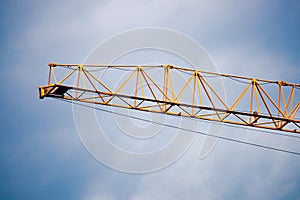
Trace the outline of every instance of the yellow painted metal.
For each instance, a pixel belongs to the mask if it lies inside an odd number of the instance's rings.
[[[300,84],[268,80],[196,70],[169,65],[145,66],[111,65],[81,64],[63,64],[49,63],[49,67],[48,85],[39,87],[39,92],[41,100],[45,97],[60,98],[70,101],[77,101],[102,105],[113,106],[124,108],[157,113],[163,113],[171,115],[180,116],[225,123],[290,132],[300,133],[300,121],[298,117],[300,106],[299,98]],[[218,78],[230,78],[246,83],[240,86],[241,90],[231,103],[227,103],[218,92],[211,84],[209,80],[204,77],[208,75]],[[106,78],[100,77],[94,73],[97,69],[114,70],[114,74],[110,77]],[[115,84],[115,90],[109,87],[111,79],[114,77],[120,78],[116,86]],[[267,87],[265,87],[266,84],[277,88],[275,93]],[[56,72],[59,68],[64,77],[60,79]],[[125,87],[130,87],[131,93],[122,92]],[[157,74],[149,73],[156,70]],[[185,78],[180,78],[183,74],[184,72]],[[135,83],[131,86],[129,82]],[[122,76],[125,80],[120,80]],[[242,109],[238,110],[239,105]],[[119,101],[111,101],[115,99]],[[123,71],[130,71],[126,73]],[[162,81],[160,84],[158,80]]]

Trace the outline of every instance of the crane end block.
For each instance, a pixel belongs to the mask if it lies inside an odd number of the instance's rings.
[[[46,93],[47,93],[46,88],[42,87],[39,87],[39,98],[42,99],[45,97]]]
[[[56,67],[57,65],[57,63],[53,62],[48,63],[48,66],[51,67]]]

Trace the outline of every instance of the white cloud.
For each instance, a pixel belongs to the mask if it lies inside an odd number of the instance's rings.
[[[115,199],[112,195],[104,193],[100,194],[98,194],[93,196],[93,195],[91,196],[87,196],[89,197],[84,198],[84,200],[115,200]]]
[[[35,1],[32,23],[21,34],[16,46],[21,53],[17,61],[20,67],[26,67],[26,71],[14,68],[11,73],[22,88],[28,90],[37,86],[36,79],[42,80],[41,75],[43,70],[48,71],[46,66],[49,61],[76,62],[81,62],[85,56],[97,43],[102,41],[111,35],[127,29],[143,26],[157,26],[173,28],[195,37],[199,43],[203,42],[210,45],[207,50],[213,49],[211,54],[221,72],[265,78],[297,80],[299,76],[299,71],[287,57],[260,45],[255,38],[249,38],[246,42],[243,34],[249,26],[254,26],[265,13],[265,7],[267,3],[258,1],[250,3],[231,1],[224,2],[191,0],[187,1],[120,1],[96,1],[89,3],[78,1],[56,2],[46,6]],[[197,160],[200,143],[196,143],[186,155],[172,166],[156,173],[142,175],[137,178],[133,175],[127,175],[118,183],[107,183],[110,190],[105,192],[98,190],[104,185],[107,179],[114,179],[120,175],[107,173],[105,180],[98,174],[94,175],[98,181],[87,183],[85,199],[96,199],[113,200],[118,194],[118,188],[127,183],[135,181],[129,194],[132,200],[145,199],[193,199],[201,197],[205,199],[230,199],[234,198],[263,199],[282,198],[285,194],[298,189],[299,179],[297,172],[299,168],[299,160],[291,156],[249,147],[228,142],[219,142],[215,150],[204,160]],[[294,141],[275,139],[265,135],[248,136],[246,131],[226,129],[227,136],[242,134],[241,138],[285,148],[300,146]],[[58,146],[66,155],[71,155],[70,150],[63,150],[65,146],[73,151],[75,142],[61,142],[59,135],[51,136],[51,143]],[[230,43],[222,41],[230,37]],[[73,123],[64,126],[71,126],[73,132]],[[99,170],[103,170],[103,166],[99,165]],[[96,167],[91,169],[96,171]],[[35,76],[40,78],[31,78]]]
[[[292,61],[288,59],[286,55],[283,55],[275,51],[271,51],[267,49],[261,45],[257,44],[252,44],[249,42],[240,43],[234,43],[225,46],[212,53],[214,61],[221,72],[247,76],[249,77],[267,79],[276,80],[297,81],[297,77],[299,77],[299,70],[296,70],[296,66]]]
[[[151,199],[199,199],[255,199],[259,198],[270,199],[282,198],[291,191],[295,190],[295,186],[296,182],[290,182],[295,171],[300,166],[293,166],[288,170],[286,170],[291,162],[295,163],[298,160],[285,154],[280,154],[256,148],[228,142],[220,141],[214,151],[205,160],[197,160],[195,156],[198,152],[195,147],[179,161],[169,168],[156,173],[145,175],[138,184],[137,192],[133,194],[132,199]],[[263,135],[255,137],[258,139]]]

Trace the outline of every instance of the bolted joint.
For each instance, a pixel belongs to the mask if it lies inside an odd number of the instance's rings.
[[[165,64],[161,66],[163,66],[163,68],[168,69],[173,69],[174,67],[174,66],[169,64]]]
[[[198,70],[194,70],[194,74],[192,75],[197,76],[198,76],[199,72]]]
[[[282,86],[288,86],[290,84],[288,82],[280,81],[277,82],[277,83]]]
[[[251,83],[254,85],[257,85],[258,83],[256,79],[252,79]]]
[[[169,69],[170,67],[170,65],[168,64],[164,64],[163,67],[165,69]]]

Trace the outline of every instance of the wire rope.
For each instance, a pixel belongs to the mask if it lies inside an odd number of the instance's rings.
[[[185,128],[184,128],[177,126],[154,121],[138,117],[120,113],[104,109],[87,105],[80,103],[63,99],[57,99],[64,102],[71,103],[82,106],[88,108],[94,109],[108,113],[115,114],[121,116],[128,117],[133,119],[140,120],[145,122],[152,123],[159,125],[161,125],[167,127],[181,130],[194,133],[196,134],[209,136],[224,140],[247,145],[261,148],[275,151],[280,152],[291,154],[295,155],[300,156],[300,152],[297,152],[289,150],[273,147],[245,141],[223,136],[219,136],[211,134]]]

